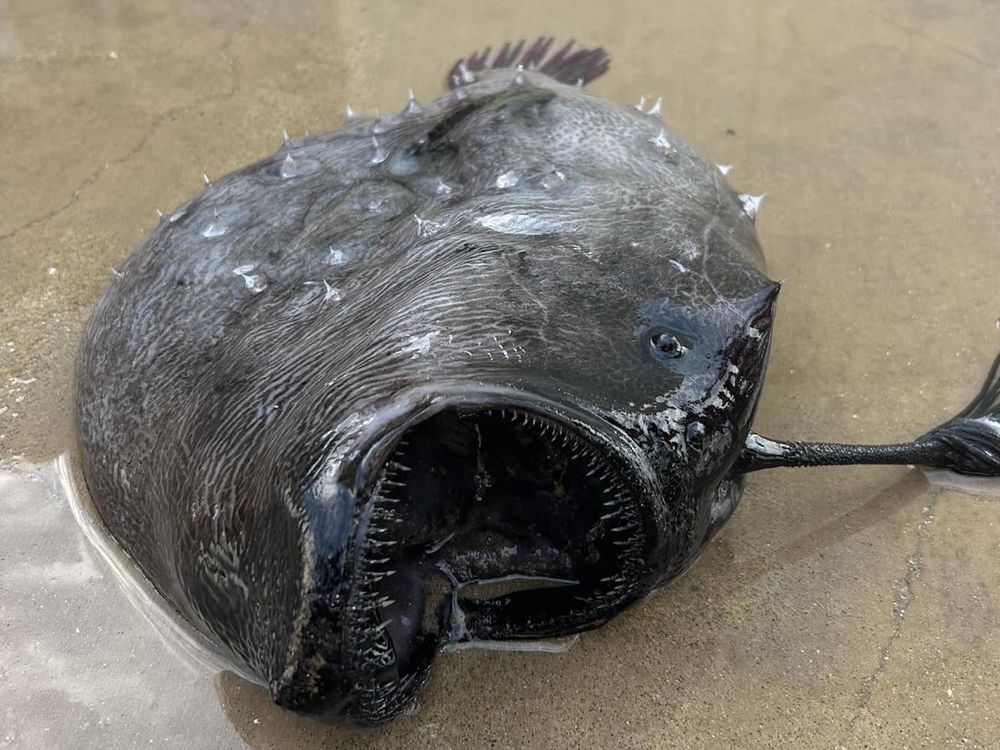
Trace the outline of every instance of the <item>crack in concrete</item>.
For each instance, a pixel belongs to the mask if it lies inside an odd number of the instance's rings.
[[[879,660],[874,670],[864,678],[857,692],[858,706],[847,726],[843,741],[838,743],[838,747],[848,747],[848,739],[855,725],[870,702],[875,687],[886,671],[890,663],[893,649],[903,633],[903,627],[907,611],[913,599],[913,589],[916,581],[922,573],[925,542],[931,525],[935,517],[934,512],[941,490],[932,488],[926,496],[916,530],[916,540],[913,550],[906,560],[906,570],[902,584],[897,591],[893,601],[892,628],[888,638],[880,651]]]
[[[231,47],[237,32],[233,31],[228,34],[220,49],[230,68],[231,85],[227,91],[217,96],[191,104],[169,108],[155,117],[137,144],[123,155],[107,162],[87,176],[72,193],[69,199],[60,206],[30,220],[8,232],[0,235],[0,242],[11,239],[22,232],[50,221],[77,203],[83,193],[99,179],[100,175],[111,167],[126,163],[142,151],[163,123],[173,117],[196,109],[210,103],[224,101],[236,95],[239,90],[239,71],[236,61],[231,52]]]
[[[893,628],[885,645],[881,650],[879,662],[875,670],[863,680],[862,685],[858,692],[859,701],[862,708],[869,703],[875,685],[884,673],[890,661],[893,647],[901,635],[906,614],[913,597],[913,585],[922,572],[924,544],[929,526],[933,522],[935,502],[939,493],[936,489],[928,493],[921,512],[921,518],[917,526],[915,548],[906,561],[906,570],[902,585],[897,592],[893,604]]]

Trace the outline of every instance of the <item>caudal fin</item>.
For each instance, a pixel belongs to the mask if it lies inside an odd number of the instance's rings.
[[[825,443],[775,441],[752,433],[748,437],[742,453],[733,470],[734,475],[768,468],[858,464],[911,464],[951,470],[961,474],[977,476],[1000,476],[1000,354],[997,355],[979,392],[973,400],[954,417],[909,443],[882,445],[852,445]]]
[[[475,80],[475,73],[488,69],[509,68],[523,65],[525,69],[539,71],[563,83],[569,84],[588,83],[609,70],[610,58],[603,48],[574,48],[576,40],[570,40],[553,53],[549,54],[555,37],[541,37],[526,48],[524,39],[514,43],[507,42],[491,59],[492,48],[488,47],[473,53],[457,61],[449,72],[446,79],[448,87],[452,89]]]

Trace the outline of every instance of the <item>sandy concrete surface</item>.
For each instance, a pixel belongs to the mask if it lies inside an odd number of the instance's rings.
[[[463,652],[442,657],[417,712],[377,732],[326,727],[278,710],[252,685],[193,663],[132,606],[108,563],[84,540],[52,460],[72,447],[69,419],[73,355],[84,317],[121,259],[167,211],[200,189],[201,174],[219,175],[276,150],[283,128],[294,135],[339,127],[347,100],[358,110],[399,109],[409,87],[430,98],[456,55],[510,38],[547,33],[603,44],[613,55],[612,71],[593,88],[615,101],[662,95],[666,120],[711,159],[733,165],[732,184],[767,197],[757,224],[775,278],[784,279],[768,381],[756,428],[771,437],[875,442],[909,438],[946,418],[973,395],[997,347],[1000,210],[1000,7],[984,0],[794,3],[786,0],[538,3],[180,0],[165,2],[0,0],[0,457],[6,466],[0,482],[0,747],[77,748],[175,747],[433,748],[1000,747],[1000,496],[940,489],[905,467],[773,471],[752,476],[740,510],[688,576],[560,655]]]

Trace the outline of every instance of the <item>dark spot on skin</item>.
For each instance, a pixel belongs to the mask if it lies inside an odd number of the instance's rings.
[[[729,136],[735,137],[737,135],[737,131],[735,129],[731,128],[727,128],[725,132],[726,135]]]

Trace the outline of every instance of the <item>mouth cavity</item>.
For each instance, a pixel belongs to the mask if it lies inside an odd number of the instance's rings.
[[[447,409],[407,428],[382,466],[360,519],[350,601],[347,651],[361,672],[381,683],[401,684],[425,671],[434,653],[444,645],[567,635],[600,624],[631,599],[643,565],[647,536],[635,485],[610,450],[577,428],[528,410],[507,408]]]

